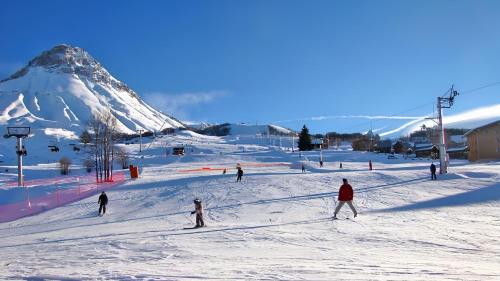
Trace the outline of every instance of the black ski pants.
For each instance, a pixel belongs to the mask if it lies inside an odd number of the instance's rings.
[[[99,210],[99,214],[101,214],[101,210],[104,215],[106,211],[106,205],[104,204],[100,204]]]

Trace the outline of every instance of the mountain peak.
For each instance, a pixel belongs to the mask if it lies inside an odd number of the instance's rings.
[[[127,85],[115,78],[96,60],[87,52],[81,48],[63,44],[43,52],[32,60],[23,68],[7,79],[0,82],[0,124],[12,124],[18,122],[42,129],[49,127],[63,129],[77,134],[85,128],[87,122],[101,113],[110,112],[116,117],[119,131],[125,133],[133,133],[138,129],[144,129],[152,131],[168,128],[184,127],[181,123],[171,117],[156,110],[147,104],[131,89]]]
[[[66,44],[57,45],[48,51],[41,52],[43,53],[38,56],[29,62],[29,66],[40,66],[51,67],[59,65],[85,66],[89,66],[95,64],[99,64],[86,51],[78,47],[74,47]]]
[[[74,74],[81,76],[84,76],[93,80],[109,80],[110,75],[101,65],[98,61],[97,61],[87,52],[84,49],[66,44],[55,45],[52,49],[43,52],[32,60],[23,68],[12,75],[8,78],[0,82],[16,79],[27,74],[32,67],[43,67],[51,71]]]

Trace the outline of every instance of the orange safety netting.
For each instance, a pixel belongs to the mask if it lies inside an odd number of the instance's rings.
[[[270,167],[283,166],[287,166],[291,168],[296,168],[300,167],[300,164],[295,164],[279,162],[267,163],[249,162],[247,163],[239,163],[237,164],[241,167]],[[225,169],[227,170],[236,169],[232,167],[231,168],[225,167],[202,167],[202,168],[177,170],[179,172],[183,173],[198,172],[220,171],[221,171]]]
[[[26,196],[25,194],[26,200],[10,204],[0,205],[0,222],[6,222],[15,220],[24,217],[33,215],[52,209],[95,195],[104,190],[107,190],[120,184],[125,181],[125,174],[122,172],[115,172],[113,175],[113,181],[100,183],[96,183],[95,178],[90,176],[68,178],[64,181],[59,181],[59,179],[45,179],[37,181],[37,180],[32,181],[31,184],[36,185],[43,183],[49,183],[56,184],[58,183],[77,182],[73,188],[66,188],[57,190],[47,195],[35,198],[29,198],[29,188],[25,188]]]

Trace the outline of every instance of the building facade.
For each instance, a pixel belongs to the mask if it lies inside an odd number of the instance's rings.
[[[500,120],[494,122],[468,131],[465,135],[467,137],[469,150],[468,155],[469,161],[492,160],[500,160]]]

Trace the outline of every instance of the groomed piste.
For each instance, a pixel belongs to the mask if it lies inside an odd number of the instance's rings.
[[[249,140],[232,137],[220,138],[205,138],[201,136],[171,135],[150,144],[146,139],[147,150],[139,154],[137,144],[128,145],[129,152],[137,157],[141,172],[139,179],[130,179],[127,170],[120,171],[123,177],[106,190],[109,200],[106,215],[98,217],[97,191],[92,184],[91,195],[66,201],[60,189],[60,206],[40,213],[0,224],[0,279],[6,280],[248,280],[499,280],[500,248],[500,162],[472,164],[466,161],[452,161],[447,175],[438,175],[438,181],[430,181],[429,159],[387,159],[387,155],[339,150],[323,150],[324,167],[319,168],[319,151],[298,153],[272,146],[264,139]],[[29,188],[32,194],[43,189],[54,201],[57,188],[46,187],[56,173],[51,169],[33,164],[26,169],[27,182],[38,183]],[[355,219],[346,205],[335,220],[331,220],[337,201],[337,193],[344,177],[354,188],[354,204],[359,214]],[[206,227],[197,229],[183,229],[194,226],[193,201],[196,197],[202,200]],[[165,143],[174,146],[180,143],[186,144],[186,156],[164,155]],[[1,192],[14,200],[25,200],[13,195],[14,188],[3,181]],[[241,182],[236,182],[236,166],[238,162],[244,172]],[[74,188],[76,183],[70,181],[56,186]],[[1,209],[12,203],[4,198]],[[368,160],[373,161],[373,171],[368,170]],[[83,172],[76,169],[71,177]],[[301,173],[302,164],[307,172]]]

